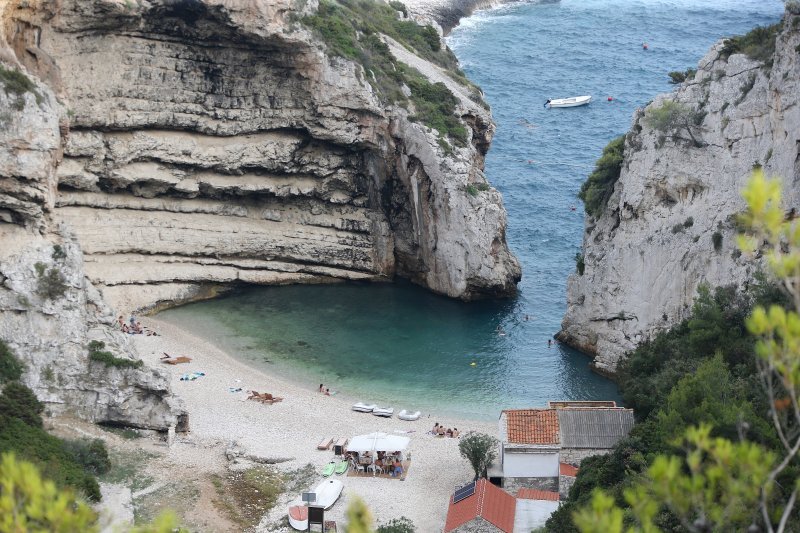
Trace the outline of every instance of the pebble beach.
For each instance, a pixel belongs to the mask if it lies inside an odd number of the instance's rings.
[[[399,420],[396,414],[401,408],[413,406],[413,398],[408,398],[404,407],[395,405],[395,417],[389,419],[352,411],[350,401],[338,396],[327,396],[318,392],[319,383],[295,383],[248,366],[213,345],[171,325],[152,318],[144,318],[142,324],[158,332],[157,336],[136,335],[131,337],[138,352],[148,365],[170,372],[173,392],[184,401],[189,417],[189,433],[179,435],[168,451],[167,462],[181,468],[191,468],[200,473],[217,471],[227,463],[224,452],[232,448],[276,464],[277,468],[287,472],[312,464],[320,473],[306,489],[311,489],[322,480],[321,470],[334,456],[332,450],[320,451],[315,448],[324,437],[351,437],[377,431],[409,437],[410,464],[404,480],[339,475],[345,487],[342,496],[326,514],[326,518],[343,525],[347,504],[355,495],[364,500],[378,525],[404,516],[412,520],[419,531],[442,531],[449,499],[454,489],[470,481],[474,473],[458,452],[458,439],[435,437],[427,433],[436,422],[459,429],[462,436],[470,430],[497,435],[497,425],[491,422],[459,420],[424,412],[418,421],[411,422]],[[272,511],[262,519],[258,531],[289,531],[284,520],[288,504],[298,499],[300,494],[290,493],[282,496]],[[246,399],[250,390],[270,393],[284,400],[270,405]],[[190,363],[171,366],[159,361],[163,354],[193,358]],[[180,381],[181,375],[201,371],[203,376],[191,381]]]

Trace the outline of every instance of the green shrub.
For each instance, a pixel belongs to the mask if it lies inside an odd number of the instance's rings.
[[[696,69],[692,69],[690,68],[683,72],[679,71],[672,71],[667,74],[670,78],[670,83],[675,84],[679,84],[687,80],[693,79],[696,73]]]
[[[67,441],[64,444],[64,448],[78,464],[82,465],[85,470],[95,475],[102,475],[108,472],[111,467],[111,463],[108,452],[104,442],[99,439],[89,440]]]
[[[111,353],[102,349],[106,346],[103,341],[91,341],[88,346],[89,357],[91,361],[99,362],[111,367],[120,368],[140,368],[144,365],[142,360],[135,360],[124,358],[118,358]]]
[[[14,355],[6,343],[0,339],[0,384],[10,381],[18,380],[22,375],[24,368],[22,364]]]
[[[405,4],[399,1],[395,0],[389,0],[389,4],[392,8],[393,9],[402,13],[405,18],[408,18],[408,13],[407,8]]]
[[[713,246],[715,251],[719,252],[721,250],[723,241],[723,237],[721,233],[719,231],[715,231],[712,235],[712,240]]]
[[[5,385],[0,396],[0,413],[6,416],[15,418],[29,425],[36,427],[41,427],[42,423],[41,414],[44,408],[43,404],[39,401],[30,389],[16,380]]]
[[[98,483],[92,474],[85,471],[80,464],[76,462],[61,440],[47,433],[43,428],[25,423],[22,419],[4,415],[0,415],[0,452],[14,451],[18,457],[31,461],[40,468],[44,477],[51,479],[60,487],[72,487],[83,493],[92,501],[99,501],[101,496]]]
[[[595,164],[595,168],[582,185],[578,197],[584,202],[585,212],[591,216],[597,218],[601,216],[613,192],[614,186],[620,176],[624,153],[624,135],[611,140],[603,150],[602,155]]]
[[[43,100],[41,95],[38,92],[35,85],[26,75],[16,68],[12,69],[7,69],[0,63],[0,84],[3,85],[5,94],[11,96],[15,96],[12,107],[18,111],[22,111],[25,105],[24,98],[25,93],[31,92],[36,98],[37,104],[41,104]]]
[[[751,59],[763,62],[769,66],[771,66],[777,34],[781,27],[781,22],[768,26],[757,26],[745,35],[732,37],[724,41],[723,47],[720,52],[720,56],[726,59],[732,55],[738,53],[746,54]]]
[[[38,262],[34,265],[37,273],[37,293],[44,298],[50,300],[55,300],[63,296],[68,288],[65,277],[55,266],[48,269],[44,263]]]
[[[471,184],[468,184],[465,189],[467,193],[471,196],[475,197],[478,195],[478,191],[477,187]]]
[[[412,521],[405,517],[399,517],[391,520],[376,529],[376,533],[415,533],[415,529]]]
[[[669,137],[675,140],[691,141],[695,147],[701,147],[705,145],[696,137],[696,128],[702,124],[705,114],[702,110],[695,111],[685,105],[672,100],[665,100],[662,105],[656,108],[649,108],[647,114],[644,119],[646,124],[665,137]],[[688,133],[689,139],[684,138],[680,134],[684,132]]]
[[[579,252],[575,254],[576,270],[577,271],[579,275],[583,276],[584,274],[585,268],[585,264],[584,257],[582,253]]]
[[[439,82],[432,84],[425,78],[421,76],[410,76],[405,80],[411,91],[411,99],[414,105],[415,112],[413,118],[438,131],[441,136],[449,137],[456,145],[463,146],[467,143],[467,130],[455,113],[456,106],[458,102],[457,98],[453,95],[444,83]]]

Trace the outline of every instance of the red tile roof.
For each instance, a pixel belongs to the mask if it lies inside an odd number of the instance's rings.
[[[547,491],[527,488],[520,488],[517,494],[518,499],[544,500],[553,501],[559,501],[560,497],[558,492]]]
[[[559,472],[561,476],[569,476],[573,477],[577,476],[578,468],[576,467],[566,463],[560,462],[559,465]]]
[[[529,444],[552,445],[559,444],[559,424],[557,410],[553,409],[520,409],[516,410],[506,410],[502,412],[506,415],[507,427],[507,439],[509,443],[518,444]]]
[[[505,533],[513,533],[516,504],[516,499],[512,496],[484,479],[479,479],[476,484],[476,489],[474,494],[454,504],[451,497],[444,532],[447,533],[476,518],[481,517]]]

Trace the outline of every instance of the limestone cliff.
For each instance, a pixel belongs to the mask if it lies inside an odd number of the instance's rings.
[[[85,275],[80,247],[66,227],[58,227],[51,217],[56,189],[55,169],[62,155],[63,110],[47,87],[22,76],[7,78],[13,65],[7,49],[0,45],[0,72],[6,90],[0,90],[0,336],[25,364],[24,381],[46,405],[50,414],[67,413],[98,422],[114,423],[162,430],[172,426],[185,427],[186,418],[180,402],[170,394],[168,375],[158,370],[113,368],[89,359],[87,345],[92,340],[102,341],[120,358],[137,359],[123,334],[112,326],[115,316]]]
[[[469,98],[469,91],[437,66],[424,62],[431,77],[447,84],[459,99],[457,114],[468,127],[467,146],[446,148],[431,129],[410,120],[408,109],[384,103],[369,82],[371,75],[358,63],[333,56],[317,36],[299,21],[317,9],[316,1],[142,0],[62,1],[11,1],[4,17],[6,37],[21,62],[54,90],[67,108],[68,130],[63,137],[63,160],[58,164],[54,218],[72,228],[83,250],[87,274],[111,304],[127,310],[192,299],[238,283],[305,283],[341,280],[390,280],[397,274],[445,295],[466,299],[513,294],[521,270],[505,241],[505,214],[499,193],[487,186],[481,167],[494,130],[489,113]]]
[[[778,33],[774,55],[764,63],[738,53],[728,56],[721,41],[699,63],[695,77],[683,83],[674,93],[658,96],[651,104],[635,113],[632,130],[625,136],[625,153],[621,174],[603,214],[596,219],[587,216],[583,245],[585,273],[570,275],[567,290],[568,308],[558,338],[594,357],[593,366],[600,372],[613,373],[621,356],[655,334],[688,316],[699,283],[715,286],[748,283],[758,266],[740,255],[735,244],[735,216],[745,208],[739,193],[755,166],[762,166],[767,174],[783,177],[788,206],[798,206],[800,167],[797,150],[800,145],[800,31],[800,16],[788,12]],[[688,126],[669,131],[656,130],[650,117],[666,104],[691,116]]]

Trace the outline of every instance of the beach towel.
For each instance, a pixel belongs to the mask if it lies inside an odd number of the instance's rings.
[[[183,374],[180,378],[181,381],[192,381],[204,376],[206,376],[204,372],[195,371],[190,373]]]

